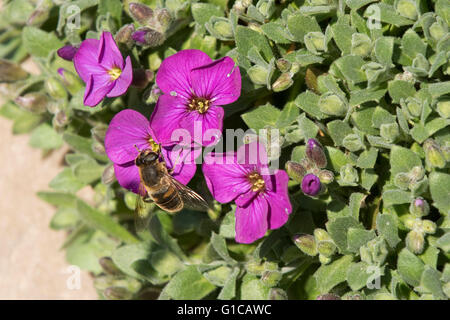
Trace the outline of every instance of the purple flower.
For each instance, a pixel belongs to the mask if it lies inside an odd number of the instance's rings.
[[[233,152],[216,154],[211,153],[206,156],[203,166],[203,172],[209,189],[216,200],[222,203],[226,203],[234,200],[237,206],[236,211],[236,241],[242,243],[250,243],[264,236],[268,229],[276,229],[285,224],[292,209],[288,195],[288,176],[284,170],[277,170],[274,174],[269,171],[266,151],[263,145],[257,142],[253,142],[240,147],[237,153]]]
[[[57,50],[57,55],[63,59],[68,61],[72,61],[75,55],[78,50],[79,46],[67,45],[64,46]]]
[[[203,134],[209,129],[222,131],[224,112],[222,106],[236,101],[240,95],[241,87],[241,78],[239,69],[231,58],[225,57],[216,61],[212,61],[207,54],[199,50],[190,49],[181,51],[165,59],[162,63],[156,76],[156,83],[164,94],[160,96],[151,118],[152,127],[161,134],[162,141],[174,143],[171,138],[173,131],[180,128],[188,130],[193,140],[205,146],[211,144],[216,140],[213,138],[209,139],[193,132],[197,124]]]
[[[196,170],[196,165],[191,150],[173,147],[160,146],[156,135],[150,126],[148,119],[138,112],[130,109],[126,109],[116,114],[110,123],[105,138],[105,150],[108,157],[114,164],[115,174],[120,185],[125,188],[135,193],[139,191],[140,178],[138,169],[135,164],[135,160],[138,155],[138,150],[151,149],[155,152],[160,151],[166,162],[168,169],[173,169],[172,176],[180,182],[186,184],[191,180]]]
[[[129,55],[125,62],[110,32],[103,32],[101,36],[100,40],[92,39],[87,39],[83,41],[73,59],[75,68],[80,77],[86,84],[86,88],[84,98],[84,104],[88,106],[95,106],[106,97],[116,97],[125,93],[132,82],[132,67]]]
[[[311,196],[314,196],[318,194],[321,188],[321,184],[319,178],[313,174],[309,174],[305,175],[301,183],[301,188],[304,193]]]

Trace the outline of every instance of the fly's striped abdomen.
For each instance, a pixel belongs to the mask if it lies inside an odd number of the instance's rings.
[[[168,185],[167,187],[159,189],[159,190],[152,193],[150,195],[154,202],[163,209],[169,212],[177,212],[183,209],[183,202],[176,188],[175,189],[172,185]]]

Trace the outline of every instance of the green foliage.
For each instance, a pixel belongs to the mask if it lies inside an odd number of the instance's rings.
[[[167,29],[131,15],[127,1],[110,0],[46,1],[17,0],[7,2],[0,14],[0,86],[6,102],[0,109],[0,115],[12,120],[14,134],[30,133],[30,145],[46,153],[65,145],[70,148],[62,171],[49,182],[49,191],[38,192],[38,197],[57,208],[49,227],[70,232],[63,246],[69,262],[93,273],[100,297],[108,299],[139,299],[149,297],[163,299],[315,299],[321,294],[333,294],[345,299],[450,299],[450,219],[449,133],[450,69],[449,0],[425,1],[400,0],[384,1],[367,0],[249,1],[206,0],[202,1],[145,1],[153,10],[167,9],[171,18]],[[228,55],[236,61],[242,76],[242,91],[240,100],[225,109],[224,128],[277,129],[280,135],[280,169],[289,160],[301,163],[306,156],[305,143],[313,137],[323,145],[332,179],[323,184],[321,192],[314,198],[303,194],[297,181],[290,181],[289,192],[294,211],[285,225],[254,244],[235,243],[235,205],[214,203],[214,208],[207,214],[186,210],[172,216],[149,204],[149,229],[136,235],[133,220],[135,196],[118,186],[104,148],[105,130],[113,115],[125,108],[133,108],[149,116],[155,102],[151,95],[154,78],[143,88],[132,87],[120,98],[108,99],[94,109],[82,105],[84,84],[78,77],[72,63],[57,57],[56,50],[68,43],[75,45],[87,38],[97,38],[103,29],[117,35],[122,26],[155,27],[163,33],[161,44],[150,48],[137,47],[129,37],[120,43],[121,54],[131,56],[134,68],[150,69],[156,73],[162,60],[180,50],[190,48],[201,49],[214,59]],[[39,68],[39,75],[29,73],[19,65],[30,56]],[[80,28],[71,29],[73,21],[68,5],[76,5],[80,10]],[[77,192],[88,186],[93,190],[93,198],[87,202],[78,197]],[[202,176],[199,170],[192,184],[206,195]],[[417,198],[427,202],[426,210],[412,207]],[[317,175],[325,173],[314,167],[309,169]],[[59,67],[66,70],[64,78],[58,73]]]

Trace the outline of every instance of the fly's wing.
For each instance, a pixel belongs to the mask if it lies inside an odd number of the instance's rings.
[[[143,198],[142,194],[147,194],[147,192],[142,182],[139,186],[139,192],[136,196],[135,215],[134,213],[136,232],[139,233],[148,229],[149,222],[153,214],[152,205],[148,203],[144,202],[144,198]]]
[[[175,186],[181,197],[184,203],[184,207],[187,208],[198,211],[206,211],[210,208],[207,202],[198,194],[194,191],[188,187],[179,182],[174,178],[170,176],[171,183]]]

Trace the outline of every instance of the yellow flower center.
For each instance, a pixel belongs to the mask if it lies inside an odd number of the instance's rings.
[[[156,143],[152,137],[149,137],[148,140],[150,146],[153,152],[158,153],[159,153],[160,149],[160,145]]]
[[[117,67],[113,67],[112,69],[108,70],[108,74],[111,76],[111,80],[113,81],[119,78],[122,72],[122,70],[121,69]]]
[[[266,190],[265,189],[265,182],[261,175],[259,173],[255,172],[251,173],[247,176],[247,177],[249,181],[252,185],[251,190],[255,192],[262,191]]]
[[[204,98],[194,97],[196,98],[191,99],[191,100],[188,106],[191,111],[196,111],[201,114],[206,113],[210,106],[210,101]]]

